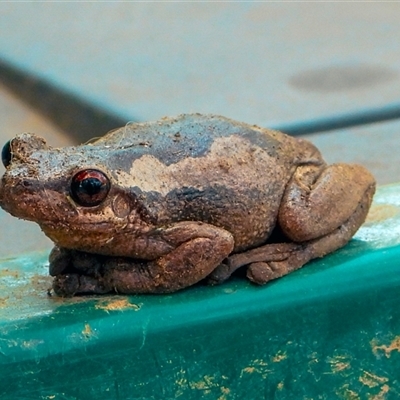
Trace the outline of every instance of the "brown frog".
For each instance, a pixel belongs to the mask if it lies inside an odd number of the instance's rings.
[[[50,255],[50,274],[55,276],[53,288],[58,295],[65,296],[84,293],[163,293],[176,291],[205,279],[212,284],[223,282],[238,268],[247,267],[247,278],[258,284],[263,284],[299,268],[312,259],[323,256],[345,245],[365,220],[375,189],[375,179],[363,166],[343,164],[326,165],[319,152],[311,143],[274,131],[212,115],[189,114],[147,123],[128,124],[89,144],[59,149],[48,147],[43,139],[29,133],[20,134],[3,146],[2,157],[6,170],[0,184],[0,206],[14,216],[37,222],[56,245]]]

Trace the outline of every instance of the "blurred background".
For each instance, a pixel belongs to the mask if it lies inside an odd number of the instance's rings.
[[[318,146],[328,162],[345,161],[365,164],[375,175],[379,184],[397,182],[399,178],[400,110],[400,3],[264,3],[255,2],[229,3],[126,3],[33,3],[0,3],[0,141],[4,143],[19,132],[28,131],[44,136],[54,147],[80,143],[131,121],[155,120],[163,116],[191,112],[220,114],[243,122],[281,129],[290,134],[306,137]],[[0,231],[0,254],[4,255],[51,246],[34,224],[18,221],[1,212],[0,222],[10,229]]]

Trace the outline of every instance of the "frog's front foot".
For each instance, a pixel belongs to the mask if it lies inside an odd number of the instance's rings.
[[[101,293],[114,292],[127,294],[142,293],[164,293],[173,292],[195,284],[209,275],[232,251],[234,244],[233,236],[225,230],[211,225],[197,222],[183,222],[178,223],[159,232],[165,241],[175,247],[172,251],[154,260],[147,261],[124,257],[110,257],[59,249],[53,251],[50,260],[50,271],[55,277],[53,288],[56,294],[63,296],[86,293]]]
[[[72,274],[60,275],[56,276],[53,282],[53,289],[55,293],[59,296],[64,297],[71,297],[78,293],[105,294],[110,292],[114,289],[106,284],[102,278],[78,274]]]

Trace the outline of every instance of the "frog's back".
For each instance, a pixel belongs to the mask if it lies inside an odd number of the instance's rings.
[[[103,145],[116,150],[109,159],[110,170],[119,170],[117,178],[120,184],[125,187],[138,198],[156,225],[186,220],[197,220],[225,228],[234,235],[237,251],[259,244],[266,240],[275,225],[280,202],[286,185],[293,171],[296,155],[296,140],[283,134],[238,122],[222,117],[211,115],[190,114],[149,123],[129,125],[110,133],[104,138],[97,141],[94,145]]]
[[[112,149],[129,149],[130,157],[139,157],[145,154],[151,154],[166,165],[171,165],[189,157],[203,157],[218,138],[225,138],[236,135],[241,136],[256,146],[268,150],[271,154],[279,150],[283,142],[287,142],[287,136],[279,132],[264,129],[239,122],[221,116],[197,114],[183,114],[175,118],[166,117],[158,121],[141,123],[129,123],[125,126],[109,133],[91,144],[97,146],[106,146]]]

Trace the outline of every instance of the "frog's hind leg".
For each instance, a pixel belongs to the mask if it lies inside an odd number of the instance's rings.
[[[255,249],[228,257],[227,261],[216,269],[210,276],[210,283],[218,283],[228,278],[233,271],[243,266],[247,266],[247,275],[250,280],[258,284],[262,284],[285,275],[301,267],[310,260],[323,256],[338,249],[346,244],[356,232],[365,219],[369,209],[375,189],[375,181],[371,174],[362,167],[357,165],[336,164],[331,166],[319,165],[302,166],[298,168],[288,185],[282,200],[278,221],[283,232],[291,242],[275,244],[268,244]]]

